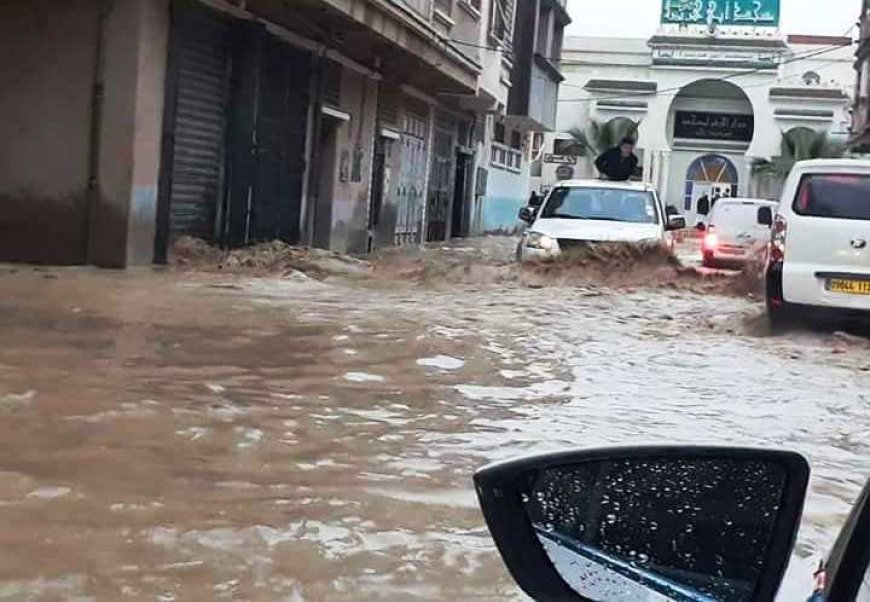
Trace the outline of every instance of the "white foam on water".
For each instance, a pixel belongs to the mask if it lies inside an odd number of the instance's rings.
[[[421,358],[416,361],[417,365],[429,368],[433,368],[441,370],[449,371],[461,369],[465,364],[465,360],[444,355],[439,355],[433,357],[425,358]]]
[[[68,487],[61,487],[41,487],[29,493],[27,497],[32,499],[51,500],[64,497],[70,494],[72,490]]]
[[[385,382],[386,380],[384,376],[363,372],[348,372],[343,375],[344,380],[351,382],[362,383]]]

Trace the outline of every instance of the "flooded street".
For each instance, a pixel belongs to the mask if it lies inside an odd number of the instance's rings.
[[[760,310],[751,301],[671,290],[609,290],[568,284],[545,288],[495,284],[427,286],[147,270],[116,273],[82,269],[48,270],[1,268],[0,278],[0,520],[0,599],[144,599],[361,600],[520,599],[484,527],[470,479],[474,469],[491,460],[563,447],[634,443],[690,442],[772,446],[805,452],[812,462],[813,478],[797,554],[808,558],[825,552],[870,470],[870,355],[865,341],[823,332],[760,337],[747,317]]]

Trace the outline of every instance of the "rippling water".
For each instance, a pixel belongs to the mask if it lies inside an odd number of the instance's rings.
[[[487,461],[560,447],[666,441],[762,445],[795,449],[808,455],[815,471],[797,555],[808,559],[827,550],[870,468],[867,349],[834,348],[826,336],[798,335],[782,339],[751,338],[708,327],[710,316],[735,315],[750,308],[738,301],[673,293],[610,295],[578,288],[454,290],[380,289],[362,286],[151,273],[107,274],[74,269],[47,275],[28,271],[0,276],[0,522],[0,597],[195,598],[316,600],[518,598],[479,516],[469,475]]]

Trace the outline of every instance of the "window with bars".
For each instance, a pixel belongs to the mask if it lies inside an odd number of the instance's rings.
[[[491,165],[496,168],[503,169],[515,172],[520,172],[522,164],[522,154],[521,150],[516,150],[499,143],[494,142],[491,147]]]
[[[515,0],[492,0],[492,10],[490,26],[490,36],[497,42],[509,47],[513,34],[513,30],[515,7]]]
[[[495,142],[502,144],[506,143],[506,130],[504,125],[500,123],[495,123],[494,129],[493,138]]]

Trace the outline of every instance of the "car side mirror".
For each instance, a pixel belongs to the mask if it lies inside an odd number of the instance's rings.
[[[773,210],[769,207],[760,207],[757,212],[757,224],[772,227],[773,223]]]
[[[641,447],[558,452],[499,463],[480,469],[474,476],[479,501],[491,533],[507,567],[521,588],[535,600],[694,600],[773,601],[782,580],[796,536],[809,477],[808,462],[797,453],[733,448],[695,447]]]
[[[681,230],[686,228],[686,220],[684,216],[680,215],[671,215],[667,217],[666,231],[674,231]]]
[[[519,210],[518,217],[520,220],[530,224],[534,221],[535,217],[535,210],[529,207],[524,207]]]

